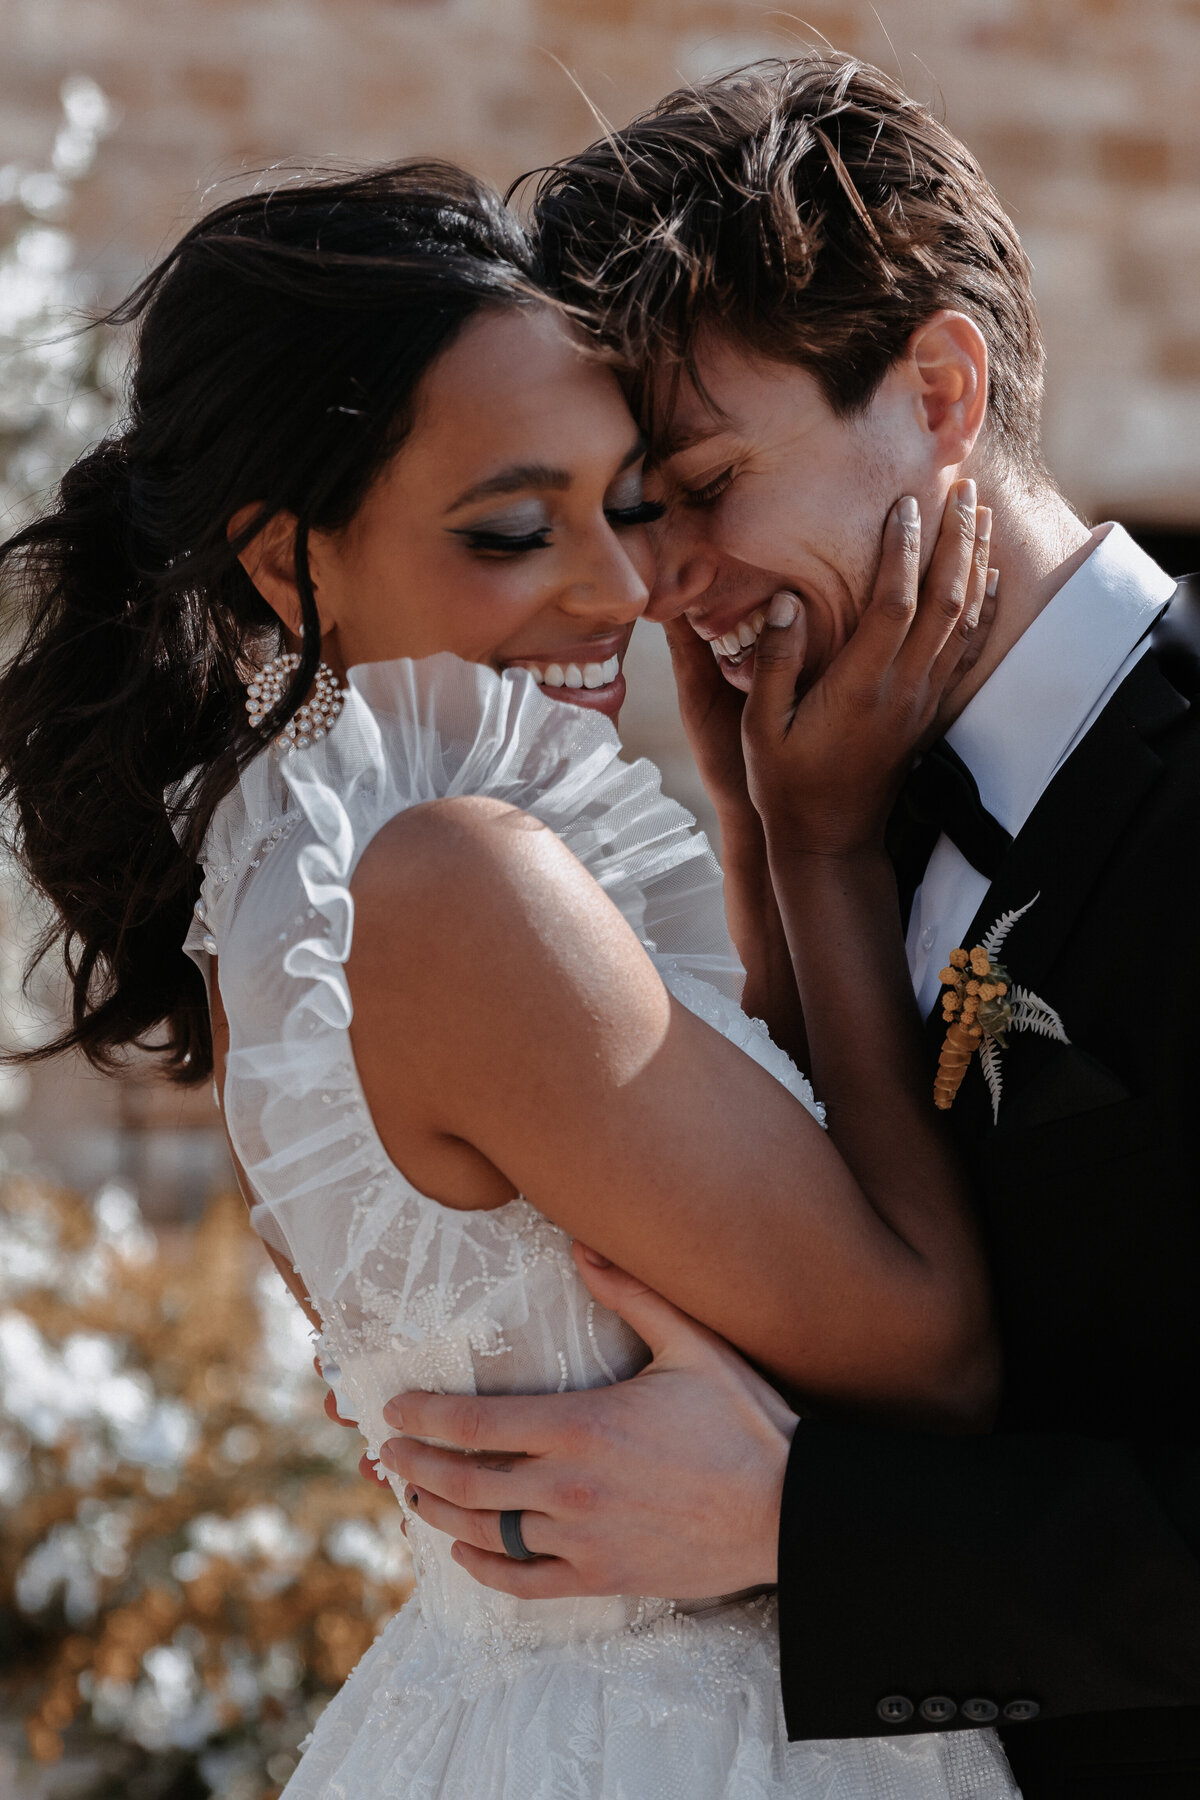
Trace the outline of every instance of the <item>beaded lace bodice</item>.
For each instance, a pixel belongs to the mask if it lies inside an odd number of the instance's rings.
[[[524,671],[495,672],[445,656],[356,668],[343,712],[326,738],[295,754],[264,751],[217,810],[207,839],[201,905],[186,948],[204,966],[215,948],[230,1033],[223,1104],[232,1142],[252,1188],[254,1227],[296,1267],[323,1322],[324,1347],[373,1456],[386,1432],[381,1406],[405,1387],[448,1392],[549,1392],[598,1386],[635,1373],[647,1353],[629,1327],[592,1300],[575,1269],[566,1235],[522,1198],[490,1211],[454,1211],[419,1193],[388,1158],[364,1100],[350,1045],[351,1002],[345,970],[353,933],[352,876],[374,833],[405,808],[452,794],[485,794],[520,806],[556,832],[624,915],[675,997],[752,1056],[819,1117],[808,1083],[738,1004],[742,975],[726,931],[719,868],[687,812],[663,796],[653,767],[622,762],[614,729],[604,717],[549,699]],[[774,1599],[679,1604],[648,1597],[521,1602],[479,1586],[450,1558],[450,1541],[410,1512],[407,1524],[417,1577],[416,1599],[389,1625],[325,1715],[287,1791],[287,1800],[468,1800],[693,1800],[815,1795],[897,1800],[961,1792],[920,1772],[940,1768],[940,1752],[921,1752],[922,1740],[834,1757],[787,1745],[778,1696]],[[991,1749],[960,1795],[1007,1795]],[[849,1786],[827,1785],[830,1768],[844,1769]]]
[[[351,1005],[345,970],[354,925],[350,885],[357,860],[378,829],[403,809],[442,795],[484,793],[520,806],[553,828],[622,910],[677,999],[734,1040],[814,1110],[810,1085],[736,1002],[742,977],[725,926],[719,869],[687,812],[663,795],[651,765],[624,763],[609,721],[547,698],[523,671],[505,674],[441,656],[355,669],[343,714],[326,738],[302,753],[264,752],[221,806],[210,829],[193,954],[215,942],[230,1034],[224,1101],[231,1138],[253,1189],[255,1229],[294,1263],[324,1324],[323,1339],[374,1455],[385,1432],[381,1405],[403,1387],[452,1392],[543,1392],[596,1386],[634,1373],[646,1354],[632,1331],[590,1298],[575,1269],[566,1235],[521,1198],[488,1212],[451,1210],[420,1194],[390,1162],[366,1108],[349,1043]],[[577,1642],[672,1609],[642,1600],[522,1604],[479,1588],[449,1558],[447,1540],[412,1517],[409,1525],[423,1613],[461,1628],[505,1663],[547,1632]]]

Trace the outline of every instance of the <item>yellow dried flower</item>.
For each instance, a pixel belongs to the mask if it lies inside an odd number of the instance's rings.
[[[951,966],[957,970],[965,969],[968,963],[968,952],[962,948],[956,948],[950,952],[949,961]]]
[[[990,959],[986,950],[978,946],[970,951],[970,965],[973,971],[977,976],[984,977],[990,972]]]

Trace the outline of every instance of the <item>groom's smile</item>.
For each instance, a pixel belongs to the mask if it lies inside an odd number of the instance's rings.
[[[920,491],[919,471],[905,466],[906,389],[887,378],[864,412],[845,418],[833,412],[813,374],[796,365],[769,360],[710,330],[700,339],[693,373],[681,380],[669,415],[658,425],[646,492],[667,501],[669,513],[654,531],[658,568],[647,616],[662,620],[684,616],[712,648],[730,684],[748,691],[764,610],[779,589],[794,591],[807,611],[810,676],[819,675],[853,631],[874,584],[883,519],[901,491]]]

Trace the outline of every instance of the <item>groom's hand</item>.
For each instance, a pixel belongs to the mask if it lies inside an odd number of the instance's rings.
[[[697,1599],[775,1583],[780,1500],[795,1417],[780,1396],[725,1343],[635,1279],[576,1246],[576,1264],[596,1299],[622,1316],[649,1345],[654,1358],[636,1377],[603,1389],[547,1396],[479,1398],[408,1393],[389,1402],[384,1417],[403,1434],[384,1444],[381,1459],[405,1480],[408,1500],[423,1520],[454,1537],[453,1556],[482,1584],[524,1598],[627,1593]],[[520,1510],[523,1539],[536,1560],[516,1562],[502,1552],[500,1511]],[[448,1449],[417,1441],[426,1437],[455,1447]]]

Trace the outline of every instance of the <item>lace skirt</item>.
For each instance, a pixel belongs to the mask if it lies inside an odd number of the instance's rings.
[[[514,1639],[466,1644],[429,1627],[413,1602],[391,1620],[320,1718],[281,1800],[1013,1800],[1018,1793],[999,1742],[991,1731],[788,1744],[780,1701],[772,1619],[760,1601],[731,1639],[726,1622],[709,1632],[698,1622],[661,1621],[637,1639],[534,1649]]]

